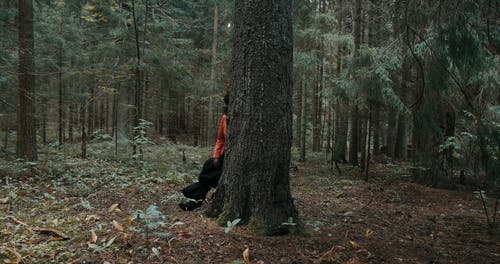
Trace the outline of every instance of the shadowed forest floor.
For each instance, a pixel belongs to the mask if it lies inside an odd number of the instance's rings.
[[[228,233],[212,219],[203,216],[208,203],[190,213],[178,210],[177,203],[183,199],[179,189],[196,178],[202,162],[211,150],[163,144],[145,148],[143,163],[112,155],[111,144],[104,143],[90,148],[88,160],[82,160],[66,153],[76,153],[78,145],[60,152],[47,148],[37,164],[23,163],[8,158],[11,154],[3,156],[0,160],[1,187],[0,192],[0,261],[7,263],[244,263],[242,253],[247,248],[252,263],[496,263],[500,257],[500,230],[487,228],[481,202],[471,189],[465,187],[457,191],[436,189],[413,183],[404,164],[372,164],[369,183],[364,182],[358,170],[346,165],[342,167],[344,177],[330,172],[323,157],[315,155],[306,163],[295,163],[297,170],[291,171],[292,193],[308,236],[256,237],[244,226],[236,226]],[[494,201],[489,201],[490,214]]]

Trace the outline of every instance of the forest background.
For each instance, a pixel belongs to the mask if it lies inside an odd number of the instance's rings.
[[[165,151],[185,162],[187,149],[194,147],[210,148],[214,143],[222,107],[222,98],[228,89],[232,42],[233,6],[233,1],[161,1],[155,0],[21,1],[5,0],[0,3],[0,107],[2,166],[4,170],[30,171],[41,164],[70,158],[108,160],[144,165],[148,162],[144,151],[154,144],[175,149]],[[500,110],[499,106],[500,38],[499,2],[495,0],[467,1],[450,0],[434,1],[335,0],[297,1],[293,2],[294,50],[294,106],[293,151],[295,161],[302,162],[321,154],[325,163],[332,168],[339,163],[346,163],[359,168],[367,181],[371,163],[408,162],[414,180],[436,187],[455,188],[469,178],[483,196],[489,190],[498,202],[500,174]],[[491,226],[495,221],[496,212],[486,216]]]

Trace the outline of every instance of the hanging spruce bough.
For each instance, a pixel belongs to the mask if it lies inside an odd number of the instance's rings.
[[[247,223],[255,233],[265,235],[280,235],[300,232],[301,225],[286,225],[291,217],[294,223],[299,223],[298,214],[291,197],[289,179],[290,152],[292,133],[292,86],[293,48],[291,8],[291,1],[261,1],[235,1],[235,11],[234,46],[233,46],[231,90],[227,147],[222,178],[211,207],[208,212],[209,216],[217,217],[220,224],[225,225],[228,220],[241,219],[241,223]]]
[[[152,123],[148,121],[143,119],[139,119],[139,125],[136,127],[134,127],[134,138],[132,143],[134,147],[138,147],[140,149],[141,146],[148,144],[156,144],[148,138],[147,137],[147,133],[148,129],[152,126]],[[141,155],[141,151],[140,151],[134,155],[134,158],[139,158],[143,155]]]

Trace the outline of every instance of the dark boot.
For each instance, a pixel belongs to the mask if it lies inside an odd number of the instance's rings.
[[[191,211],[201,206],[202,202],[203,201],[194,201],[190,200],[183,203],[179,203],[179,206],[182,210],[187,211]]]

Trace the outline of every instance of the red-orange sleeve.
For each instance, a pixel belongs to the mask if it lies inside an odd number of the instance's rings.
[[[220,158],[224,152],[224,144],[226,139],[227,127],[227,115],[223,115],[219,126],[218,135],[213,155],[213,158]]]

